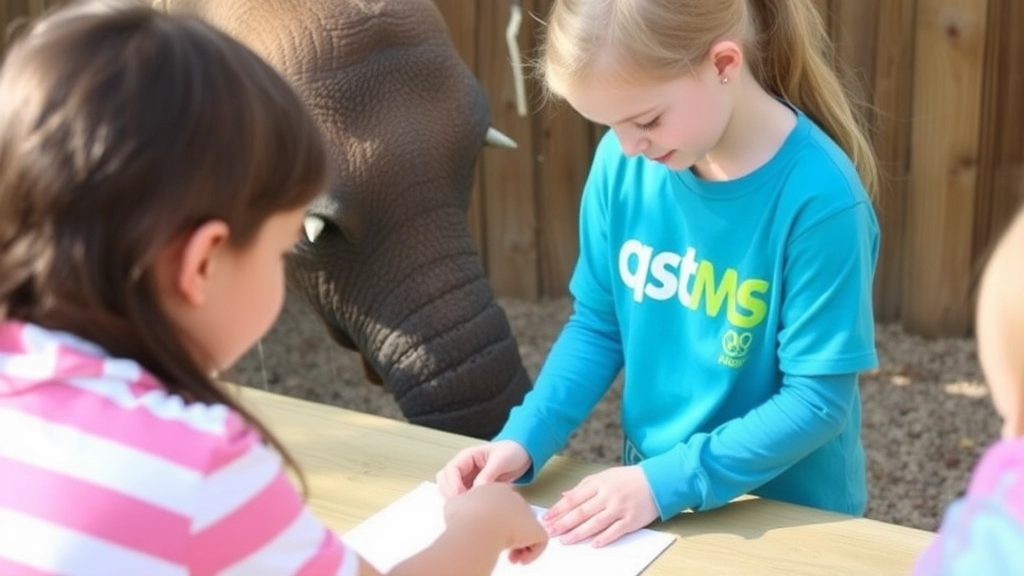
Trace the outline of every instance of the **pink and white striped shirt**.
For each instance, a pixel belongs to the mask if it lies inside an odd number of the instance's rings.
[[[0,322],[0,574],[7,576],[96,576],[267,575],[355,575],[358,571],[358,556],[312,516],[283,472],[281,460],[237,414],[223,405],[187,404],[167,391],[134,361],[110,358],[99,347],[66,333],[50,331],[29,323]]]

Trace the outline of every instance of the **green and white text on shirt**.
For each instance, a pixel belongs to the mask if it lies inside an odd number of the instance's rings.
[[[735,368],[741,366],[751,345],[752,335],[749,331],[764,321],[768,306],[766,299],[770,286],[767,280],[756,278],[741,279],[738,269],[726,267],[717,275],[715,264],[708,260],[698,260],[695,247],[688,247],[683,255],[670,251],[655,252],[654,248],[634,239],[623,242],[618,258],[620,278],[631,291],[635,302],[643,302],[645,298],[662,301],[677,298],[681,304],[694,311],[703,311],[708,318],[718,318],[724,309],[728,323],[739,330],[727,330],[722,338],[722,356],[719,363]]]

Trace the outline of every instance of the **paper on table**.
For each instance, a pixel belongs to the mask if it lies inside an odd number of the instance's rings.
[[[403,560],[424,549],[444,531],[443,498],[433,482],[424,482],[414,489],[352,529],[343,536],[344,541],[380,571],[386,572]],[[597,576],[637,576],[675,540],[672,535],[645,529],[630,534],[607,546],[595,549],[586,542],[574,545],[563,545],[555,539],[551,540],[541,557],[529,565],[516,565],[509,562],[506,554],[502,554],[491,576],[534,576],[576,574],[585,574]],[[546,510],[533,505],[535,511],[539,516]]]

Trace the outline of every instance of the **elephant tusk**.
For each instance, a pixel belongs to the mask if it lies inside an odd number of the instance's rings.
[[[491,146],[514,149],[518,147],[516,142],[506,135],[493,127],[489,127],[486,136],[486,143]]]
[[[303,222],[303,225],[306,237],[310,243],[315,242],[322,232],[325,227],[325,222],[322,218],[314,216],[306,216]]]

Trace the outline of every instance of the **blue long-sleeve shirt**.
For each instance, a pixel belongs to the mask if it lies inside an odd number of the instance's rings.
[[[613,134],[607,134],[598,148],[581,204],[581,254],[569,288],[576,300],[575,311],[555,343],[536,383],[496,439],[515,439],[529,451],[535,466],[519,481],[526,482],[561,447],[604,394],[620,370],[625,370],[622,406],[625,464],[639,464],[646,475],[663,519],[687,509],[714,509],[744,492],[851,514],[864,513],[866,492],[857,373],[877,365],[870,289],[878,252],[878,222],[853,166],[839,148],[801,112],[796,126],[772,160],[748,176],[725,182],[711,182],[638,158],[626,158]]]

